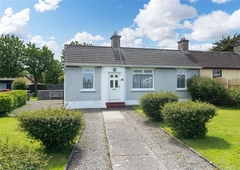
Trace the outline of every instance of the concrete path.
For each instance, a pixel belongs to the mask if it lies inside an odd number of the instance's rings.
[[[150,149],[135,130],[128,122],[121,113],[120,111],[103,111],[103,114],[106,132],[107,137],[109,146],[110,157],[112,165],[112,170],[137,170],[141,169],[142,170],[166,170],[165,166],[161,163],[157,157]]]

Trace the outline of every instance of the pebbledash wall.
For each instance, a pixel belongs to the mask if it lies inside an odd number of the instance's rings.
[[[111,73],[113,67],[94,67],[94,89],[88,90],[82,90],[82,67],[65,67],[65,76],[64,80],[66,85],[64,88],[64,105],[68,108],[74,109],[75,108],[106,108],[106,102],[108,102],[108,74]],[[190,92],[186,89],[177,89],[177,69],[172,68],[167,69],[159,68],[160,69],[152,68],[148,68],[153,70],[154,74],[154,82],[153,89],[145,90],[136,90],[132,88],[133,77],[132,70],[137,68],[135,67],[116,67],[121,79],[120,83],[121,89],[121,95],[120,97],[122,102],[125,102],[126,105],[138,105],[140,97],[144,94],[148,92],[152,92],[171,91],[176,93],[180,96],[180,100],[186,100],[191,98]],[[199,70],[189,69],[185,69],[187,73],[187,79],[195,75],[199,75]]]

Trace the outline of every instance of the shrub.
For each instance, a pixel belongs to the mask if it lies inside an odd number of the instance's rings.
[[[10,144],[6,141],[7,142],[1,142],[0,140],[0,151],[1,149],[0,156],[0,170],[14,169],[15,170],[30,170],[41,169],[47,165],[48,160],[45,154],[43,154],[43,150],[39,150],[38,152],[34,150],[28,146],[27,145],[23,146],[15,145],[8,145]]]
[[[14,96],[15,106],[15,108],[25,105],[27,100],[27,92],[24,90],[11,90],[13,91],[9,91],[8,93]]]
[[[157,121],[161,121],[163,120],[162,116],[159,111],[160,111],[162,107],[163,107],[165,103],[169,102],[173,102],[178,101],[179,96],[172,92],[161,92],[159,93],[148,93],[142,96],[141,96],[140,100],[140,104],[142,109],[146,115],[152,118]]]
[[[28,87],[26,81],[22,78],[18,78],[14,80],[12,84],[12,88],[15,90],[27,90]]]
[[[195,76],[187,80],[187,87],[191,94],[193,100],[200,100],[206,102],[208,102],[215,105],[227,105],[228,103],[228,98],[229,94],[228,93],[228,89],[220,82],[210,78],[211,77],[199,77]]]
[[[216,108],[214,105],[206,103],[200,102],[187,101],[183,102],[179,102],[169,103],[164,106],[162,110],[162,113],[166,122],[168,122],[171,128],[174,132],[181,137],[188,138],[200,138],[205,136],[207,132],[206,123],[210,121],[216,114]]]
[[[229,99],[228,102],[229,100],[229,105],[238,107],[239,105],[240,107],[240,87],[236,87],[230,90],[229,91]]]
[[[9,95],[5,93],[0,93],[0,115],[4,115],[5,113],[9,112],[13,109],[14,105],[14,100],[13,96]]]
[[[51,150],[55,150],[55,151],[61,148],[65,145],[66,145],[70,144],[79,132],[83,124],[83,119],[81,111],[67,110],[63,108],[59,109],[47,108],[49,109],[44,110],[30,111],[21,113],[18,117],[19,122],[20,120],[20,125],[21,129],[27,132],[29,136],[33,138],[41,141],[46,148],[46,149]]]

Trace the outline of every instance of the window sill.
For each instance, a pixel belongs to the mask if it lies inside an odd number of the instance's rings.
[[[176,91],[188,91],[188,89],[186,88],[177,88]]]
[[[156,91],[156,89],[131,89],[132,92],[147,92]]]
[[[80,92],[96,92],[98,90],[94,89],[84,89],[80,90]]]

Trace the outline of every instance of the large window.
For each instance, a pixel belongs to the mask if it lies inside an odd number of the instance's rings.
[[[145,69],[134,69],[133,72],[133,88],[138,89],[154,88],[153,87],[153,70]]]
[[[5,89],[6,89],[6,83],[0,83],[0,90]]]
[[[222,70],[213,70],[213,78],[220,77],[222,77]]]
[[[185,89],[186,87],[186,70],[177,70],[177,88],[181,89]]]
[[[93,89],[94,85],[94,69],[92,68],[83,68],[82,71],[83,85],[83,89]]]

